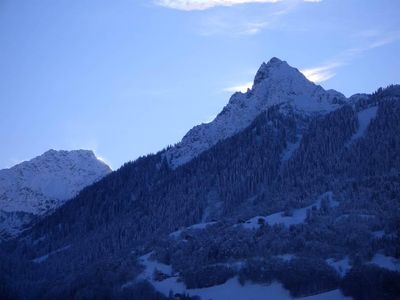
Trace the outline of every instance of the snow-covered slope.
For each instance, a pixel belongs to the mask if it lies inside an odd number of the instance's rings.
[[[295,298],[291,297],[289,291],[284,288],[279,282],[273,282],[269,284],[263,284],[248,282],[240,284],[238,278],[234,277],[221,284],[208,287],[193,289],[188,289],[184,283],[178,278],[179,273],[174,273],[170,266],[151,259],[151,253],[139,257],[139,261],[144,267],[144,271],[138,278],[146,280],[152,284],[156,290],[168,297],[171,291],[180,295],[186,294],[192,296],[198,296],[202,299],[225,300],[225,299],[238,300],[263,300],[267,299],[276,300],[291,300],[295,299],[302,300],[351,300],[351,297],[346,297],[337,289],[320,293],[307,297]],[[153,277],[155,273],[162,274],[157,280]],[[125,288],[132,284],[130,281],[121,288]]]
[[[0,239],[6,235],[15,235],[23,225],[29,221],[35,216],[42,215],[54,209],[75,195],[86,186],[100,179],[111,171],[110,167],[96,157],[92,151],[85,150],[65,151],[60,151],[50,150],[41,155],[29,161],[23,162],[9,169],[0,170]]]
[[[323,113],[331,111],[339,107],[347,101],[346,97],[342,94],[333,90],[326,91],[322,87],[311,82],[298,70],[288,65],[287,62],[279,60],[278,58],[272,58],[267,64],[263,63],[256,74],[252,88],[245,93],[238,92],[232,95],[229,102],[222,111],[212,122],[196,126],[188,132],[176,146],[167,150],[166,155],[171,166],[176,167],[189,161],[221,140],[229,137],[240,131],[249,125],[254,119],[258,115],[269,107],[273,105],[285,103],[290,105],[296,111],[307,113]]]

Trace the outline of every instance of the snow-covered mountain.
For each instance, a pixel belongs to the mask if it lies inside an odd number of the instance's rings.
[[[394,282],[400,282],[399,198],[400,184],[400,85],[393,85],[370,94],[357,94],[347,99],[336,91],[326,91],[309,81],[297,70],[276,58],[263,65],[257,73],[252,89],[245,93],[236,93],[224,109],[212,123],[200,125],[189,132],[178,145],[124,164],[121,168],[90,186],[22,232],[18,238],[0,247],[0,298],[16,294],[10,299],[94,299],[108,297],[114,299],[170,299],[171,295],[178,299],[200,299],[232,299],[263,299],[267,297],[275,299],[399,299],[400,289],[392,288]],[[0,211],[3,224],[17,226],[36,213],[46,211],[46,199],[39,205],[25,207],[14,203],[8,211]],[[46,190],[54,200],[62,188],[52,188],[58,184],[29,174],[28,179],[37,180],[33,194]],[[59,163],[52,163],[50,169],[57,174]],[[53,174],[41,168],[36,174]],[[14,190],[24,195],[24,188],[19,187]],[[172,169],[167,165],[165,158],[169,158]],[[24,212],[18,211],[21,206],[26,208]]]
[[[336,109],[348,101],[344,95],[334,90],[325,90],[320,86],[315,84],[307,79],[298,69],[291,67],[288,63],[277,58],[272,58],[267,64],[263,63],[256,74],[252,88],[245,93],[238,92],[232,95],[229,102],[213,121],[209,123],[196,126],[185,135],[180,143],[167,151],[166,155],[171,166],[176,167],[185,163],[211,147],[219,141],[231,136],[249,126],[256,116],[270,107],[277,104],[289,104],[294,110],[308,114],[329,112]]]
[[[102,161],[98,159],[92,151],[85,150],[65,151],[61,151],[49,150],[43,154],[29,161],[23,162],[9,169],[0,170],[0,238],[9,235],[13,235],[17,234],[23,225],[30,221],[36,216],[42,215],[54,209],[75,195],[86,186],[100,179],[111,171],[110,167]]]

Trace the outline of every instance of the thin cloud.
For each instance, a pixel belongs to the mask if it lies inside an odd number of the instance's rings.
[[[247,91],[247,90],[252,88],[253,82],[248,82],[246,83],[237,85],[228,87],[223,89],[224,92],[228,92],[232,93],[237,92],[241,92],[243,93]]]
[[[268,22],[248,22],[244,24],[243,25],[242,31],[239,31],[238,34],[243,35],[253,35],[259,33],[262,29],[266,28],[269,24]]]
[[[275,3],[283,0],[160,0],[156,2],[159,5],[169,8],[187,11],[198,10],[205,10],[213,7],[220,6],[231,6],[239,4],[258,3]]]
[[[302,73],[311,81],[317,83],[325,81],[335,76],[336,74],[334,70],[341,65],[338,63],[332,63],[330,64],[324,65],[306,69],[301,70]]]
[[[221,35],[225,35],[233,37],[250,36],[255,35],[266,29],[273,29],[278,27],[282,18],[296,8],[299,2],[287,1],[282,1],[281,4],[267,7],[261,11],[256,16],[247,14],[242,11],[239,12],[234,10],[225,11],[221,11],[203,16],[202,22],[198,32],[204,36]]]
[[[253,21],[247,21],[239,17],[235,18],[234,16],[224,16],[218,15],[209,17],[203,21],[201,28],[199,29],[199,33],[204,36],[209,36],[221,34],[225,35],[227,34],[231,36],[249,36],[257,34],[273,24],[271,22]]]
[[[222,35],[227,35],[233,37],[250,36],[255,35],[266,29],[273,29],[279,26],[281,18],[293,11],[296,7],[302,3],[309,2],[319,2],[321,1],[309,0],[154,0],[156,4],[167,8],[185,11],[203,11],[213,7],[234,6],[240,4],[248,4],[263,3],[272,5],[266,5],[255,14],[244,10],[228,9],[230,10],[216,10],[200,14],[200,25],[198,29],[198,33],[203,36]]]
[[[400,39],[400,32],[396,32],[389,35],[379,39],[375,41],[368,46],[368,49],[372,49],[384,46],[388,44],[390,44]]]
[[[276,3],[286,1],[284,0],[157,0],[155,3],[161,6],[173,9],[182,10],[184,11],[203,10],[219,6],[231,6],[241,4],[269,3]],[[320,2],[323,0],[302,0],[305,2]]]
[[[346,50],[326,63],[315,67],[301,70],[302,73],[311,81],[318,83],[325,81],[335,76],[337,69],[343,66],[347,65],[352,61],[364,53],[370,50],[384,46],[400,40],[400,32],[391,32],[383,34],[375,30],[363,31],[360,36],[367,37],[367,42],[361,47],[350,48]]]

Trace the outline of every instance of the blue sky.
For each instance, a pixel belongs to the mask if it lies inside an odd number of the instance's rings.
[[[382,86],[400,82],[400,17],[400,1],[388,0],[324,0],[320,1],[288,0],[88,0],[32,0],[28,1],[0,0],[0,141],[0,169],[38,155],[49,149],[92,149],[115,169],[125,162],[175,143],[193,126],[211,120],[227,102],[232,91],[246,87],[252,80],[260,64],[275,56],[302,70],[306,75],[326,88],[334,88],[348,96],[357,92],[371,92]]]

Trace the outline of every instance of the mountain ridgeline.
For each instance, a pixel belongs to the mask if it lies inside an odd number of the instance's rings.
[[[63,151],[49,150],[43,154],[29,161],[23,162],[9,169],[0,170],[0,241],[8,239],[17,235],[26,227],[33,223],[40,217],[53,211],[75,195],[84,187],[95,182],[111,172],[110,167],[96,157],[92,151],[85,150]]]
[[[337,289],[355,299],[400,299],[399,269],[386,269],[371,263],[377,255],[395,260],[400,258],[400,86],[391,86],[369,95],[360,94],[347,98],[335,91],[326,91],[310,82],[297,70],[275,58],[260,68],[251,91],[234,94],[229,103],[213,122],[195,127],[179,144],[128,163],[97,182],[83,189],[79,194],[15,239],[1,244],[0,275],[0,293],[11,299],[165,299],[172,297],[141,278],[144,268],[138,257],[150,252],[155,260],[170,266],[188,289],[215,286],[235,277],[246,287],[246,282],[259,283],[279,282],[295,298]],[[338,270],[331,261],[349,261],[348,270]],[[271,223],[273,214],[293,223]],[[190,225],[209,222],[209,226],[191,230]],[[303,209],[306,213],[303,220],[294,219]],[[290,253],[292,259],[286,260],[279,257]],[[371,285],[362,286],[367,279]]]

